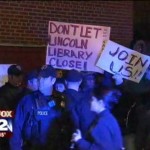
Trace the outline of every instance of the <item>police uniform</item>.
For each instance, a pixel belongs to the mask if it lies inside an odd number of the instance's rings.
[[[46,96],[48,93],[44,95],[44,91],[35,91],[24,97],[23,98],[20,102],[17,108],[17,111],[15,117],[13,135],[11,139],[10,140],[10,144],[11,150],[30,150],[47,149],[54,149],[58,150],[57,138],[58,140],[59,138],[59,121],[58,121],[61,116],[61,109],[58,109],[60,108],[56,106],[55,100],[51,97],[51,93],[49,93],[49,96]],[[42,67],[39,73],[39,77],[41,77],[42,82],[44,77],[50,81],[50,76],[54,78],[56,78],[56,74],[55,69],[48,65]],[[42,84],[40,85],[46,87],[44,86],[46,85]],[[50,86],[49,85],[48,89],[52,87]],[[56,147],[57,148],[52,148],[52,147]]]
[[[80,106],[80,101],[82,97],[82,93],[74,89],[69,86],[70,87],[67,87],[65,91],[63,93],[65,97],[65,108],[66,116],[68,119],[67,124],[68,122],[68,127],[66,137],[67,138],[66,142],[68,146],[67,148],[69,148],[71,144],[70,140],[71,140],[72,133],[73,133],[75,129],[79,128],[79,120],[76,110],[76,108],[79,104]],[[82,79],[82,77],[81,73],[76,70],[73,69],[69,71],[68,72],[65,77],[66,82],[67,80],[67,85],[71,83],[71,87],[73,85],[74,87],[74,84],[77,85],[77,89],[78,87],[78,81],[79,83]],[[64,150],[66,150],[65,148]]]
[[[55,105],[53,100],[49,97],[49,98],[44,96],[43,94],[38,91],[37,91],[24,97],[18,106],[15,118],[14,129],[13,136],[10,141],[10,145],[12,150],[20,149],[23,147],[28,147],[28,149],[33,146],[44,146],[47,144],[48,140],[47,138],[53,123],[55,120],[56,119],[60,117],[60,111],[55,108]]]

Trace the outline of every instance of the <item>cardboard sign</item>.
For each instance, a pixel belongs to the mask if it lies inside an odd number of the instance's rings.
[[[8,68],[11,64],[0,64],[0,87],[5,84],[5,82],[9,81],[8,80],[8,76],[7,72]]]
[[[118,73],[124,78],[135,82],[139,83],[141,79],[144,74],[150,63],[150,57],[146,55],[142,54],[138,52],[125,47],[116,43],[112,41],[108,40],[100,57],[96,65],[101,68],[113,74]]]
[[[102,46],[103,40],[108,40],[110,35],[110,27],[98,26],[87,25],[79,24],[65,23],[61,22],[49,21],[49,26],[48,30],[49,42],[47,46],[46,60],[46,64],[50,64],[51,65],[55,68],[64,69],[71,70],[69,69],[74,69],[82,71],[91,71],[98,72],[102,73],[104,71],[95,65],[99,57],[101,48]]]

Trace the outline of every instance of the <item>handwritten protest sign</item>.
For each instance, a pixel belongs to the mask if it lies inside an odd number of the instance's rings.
[[[141,79],[144,74],[150,63],[150,57],[146,55],[144,55],[138,52],[125,47],[116,43],[112,41],[108,40],[106,43],[106,45],[96,65],[101,68],[113,74],[118,73],[124,78],[138,83]]]
[[[54,21],[49,21],[49,28],[48,30],[49,42],[47,46],[46,60],[46,64],[50,64],[51,65],[55,68],[71,70],[69,69],[76,69],[82,71],[86,71],[103,72],[103,70],[96,66],[97,59],[99,58],[100,52],[100,48],[101,50],[103,40],[108,40],[110,35],[110,27],[98,26],[89,25],[77,24],[58,22]]]
[[[5,82],[9,81],[8,80],[8,76],[7,72],[8,68],[10,65],[11,64],[0,64],[0,87],[5,84]]]

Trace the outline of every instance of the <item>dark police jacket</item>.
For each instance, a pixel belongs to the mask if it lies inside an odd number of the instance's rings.
[[[79,128],[79,116],[77,115],[76,108],[79,104],[80,105],[83,95],[81,92],[73,90],[74,89],[68,89],[64,91],[64,94],[66,98],[66,107],[65,107],[68,112],[69,112],[70,116],[70,118],[73,124],[73,128],[74,130],[78,128]]]
[[[15,110],[20,99],[26,94],[26,90],[25,89],[20,87],[16,87],[12,85],[8,82],[6,84],[1,87],[0,88],[0,109],[3,110]]]
[[[79,150],[121,150],[122,146],[122,138],[121,134],[120,129],[116,120],[111,114],[109,111],[105,110],[104,111],[100,113],[96,121],[94,121],[94,122],[89,129],[89,130],[85,139],[84,138],[80,139],[77,143],[77,146]]]
[[[53,124],[60,116],[60,111],[56,109],[55,110],[54,103],[51,99],[46,97],[41,93],[38,90],[37,92],[33,92],[32,94],[27,95],[22,99],[18,105],[15,117],[13,135],[11,139],[10,140],[10,144],[11,150],[20,150],[24,147],[41,147],[39,146],[46,147],[48,140],[48,136],[50,133]]]

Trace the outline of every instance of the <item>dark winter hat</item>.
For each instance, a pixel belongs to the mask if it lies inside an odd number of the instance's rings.
[[[99,99],[101,99],[102,98],[110,92],[111,92],[111,98],[110,96],[109,101],[106,102],[115,103],[113,104],[118,103],[119,100],[122,94],[120,91],[120,90],[106,86],[102,85],[97,86],[99,87],[94,88],[93,92],[94,96],[95,96]]]
[[[58,83],[62,84],[65,84],[65,82],[64,78],[57,78],[55,84],[60,84]]]
[[[83,76],[83,77],[95,75],[97,73],[90,71],[83,71],[81,72]]]
[[[26,78],[27,80],[31,80],[35,78],[38,78],[39,72],[39,71],[40,70],[36,69],[32,71],[27,74]]]
[[[73,70],[69,70],[66,76],[66,80],[72,82],[77,82],[82,80],[82,75],[79,71],[72,69]]]
[[[39,73],[39,77],[48,78],[46,77],[52,76],[50,77],[55,77],[56,79],[56,74],[57,76],[56,71],[51,65],[43,65],[40,70]]]
[[[102,83],[102,85],[100,86],[102,86],[109,89],[113,88],[115,85],[114,80],[112,78],[112,74],[108,73],[109,72],[104,72],[104,77]]]
[[[23,74],[23,70],[22,70],[21,66],[17,65],[18,64],[15,64],[11,65],[8,69],[7,73],[9,74],[7,75],[13,75],[18,76]]]

